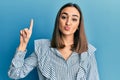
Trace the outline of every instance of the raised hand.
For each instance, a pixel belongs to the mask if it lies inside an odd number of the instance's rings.
[[[26,48],[32,33],[33,25],[33,19],[31,19],[30,23],[30,27],[28,28],[24,28],[24,29],[20,31],[20,46],[19,44],[18,50],[24,51]]]

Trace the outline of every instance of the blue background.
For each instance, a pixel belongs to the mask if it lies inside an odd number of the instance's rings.
[[[11,61],[14,55],[16,49],[19,44],[19,31],[24,28],[29,26],[30,19],[33,18],[34,20],[34,24],[33,33],[27,48],[28,50],[26,57],[31,54],[31,53],[34,49],[33,50],[34,46],[33,43],[35,39],[42,38],[46,38],[50,39],[51,38],[54,26],[54,22],[57,12],[62,5],[68,2],[74,2],[78,4],[81,8],[84,16],[86,33],[89,42],[94,45],[97,49],[96,54],[97,64],[98,62],[98,68],[101,80],[120,80],[119,76],[120,74],[120,57],[119,59],[120,53],[120,8],[120,1],[118,0],[0,0],[0,80],[10,80],[7,74]],[[35,68],[26,78],[20,80],[38,80],[38,76]]]

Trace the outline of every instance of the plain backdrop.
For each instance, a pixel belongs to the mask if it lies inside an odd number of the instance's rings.
[[[120,80],[120,41],[120,8],[120,1],[118,0],[0,0],[0,80],[11,80],[8,76],[8,72],[11,61],[17,48],[19,44],[19,34],[20,30],[29,27],[30,19],[33,18],[34,20],[33,34],[32,35],[29,43],[27,48],[28,52],[25,57],[28,57],[34,49],[34,40],[37,39],[45,38],[47,39],[51,39],[54,26],[54,23],[57,12],[62,5],[69,2],[77,3],[81,8],[84,17],[85,29],[87,37],[89,43],[93,44],[97,49],[96,53],[95,54],[98,66],[99,73],[100,77],[100,80]],[[20,80],[38,80],[38,77],[36,68],[30,73],[29,73],[27,77]]]

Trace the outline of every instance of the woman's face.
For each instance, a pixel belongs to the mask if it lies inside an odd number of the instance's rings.
[[[67,36],[72,35],[73,36],[75,32],[78,28],[79,23],[80,15],[78,11],[75,7],[67,7],[65,8],[61,11],[61,13],[59,19],[59,29],[64,36]]]

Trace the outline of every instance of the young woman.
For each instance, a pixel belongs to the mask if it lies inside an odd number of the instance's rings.
[[[36,67],[37,67],[39,78],[41,80],[99,80],[99,78],[96,61],[94,54],[95,50],[96,50],[92,45],[87,42],[84,30],[84,26],[82,13],[78,5],[76,4],[68,3],[61,7],[61,8],[58,13],[56,18],[54,31],[53,33],[52,40],[43,39],[35,40],[35,50],[28,58],[24,59],[25,55],[27,52],[26,48],[30,38],[31,34],[32,34],[33,20],[31,20],[30,26],[29,30],[28,28],[26,28],[20,31],[20,44],[16,51],[16,53],[12,61],[8,74],[10,78],[16,79],[23,78],[32,70]]]

